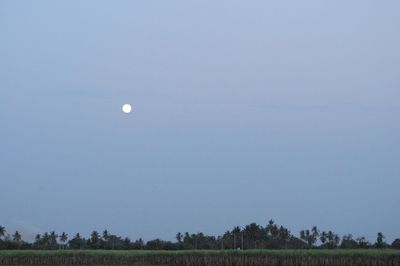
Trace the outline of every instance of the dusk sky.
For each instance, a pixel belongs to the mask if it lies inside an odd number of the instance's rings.
[[[0,222],[10,233],[18,229],[28,241],[36,233],[53,230],[89,235],[91,231],[107,229],[114,233],[132,238],[173,240],[177,231],[202,232],[213,235],[220,234],[234,226],[255,222],[265,226],[269,218],[286,226],[295,234],[316,224],[321,230],[333,230],[341,235],[348,233],[373,239],[381,230],[389,242],[400,235],[400,0],[276,1],[9,1],[0,1]],[[129,114],[122,113],[121,105],[131,103],[134,110]]]

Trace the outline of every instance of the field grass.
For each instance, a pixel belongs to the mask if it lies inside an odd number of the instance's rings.
[[[400,250],[392,249],[345,249],[323,250],[317,249],[295,250],[278,250],[253,249],[249,250],[189,250],[169,251],[159,250],[161,251],[139,250],[56,250],[52,251],[36,250],[0,250],[0,257],[37,256],[78,256],[82,255],[87,256],[108,256],[125,257],[148,256],[162,256],[197,255],[201,256],[236,255],[255,255],[278,256],[290,257],[297,256],[312,256],[323,257],[336,256],[345,257],[349,256],[366,257],[400,257]]]
[[[380,266],[388,265],[395,266],[400,266],[400,250],[388,249],[365,249],[343,250],[321,250],[313,249],[311,250],[193,250],[171,251],[151,251],[143,250],[121,251],[103,250],[60,250],[52,251],[30,250],[6,250],[0,251],[0,266],[6,265],[21,266],[48,266],[52,265],[75,266],[83,265],[88,266],[158,266],[162,265],[175,266],[187,265],[196,266],[257,266],[261,265],[276,266]]]

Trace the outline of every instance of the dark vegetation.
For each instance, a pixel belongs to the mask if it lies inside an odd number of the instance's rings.
[[[298,236],[293,235],[287,228],[276,224],[271,220],[264,226],[252,223],[243,227],[235,227],[231,230],[226,231],[223,235],[215,236],[210,236],[203,233],[190,234],[190,233],[176,233],[176,241],[165,241],[160,239],[156,239],[145,242],[141,239],[135,240],[134,241],[129,238],[115,235],[106,230],[101,233],[93,231],[89,238],[84,238],[81,234],[77,233],[71,237],[64,232],[58,234],[53,231],[37,235],[33,243],[29,243],[23,240],[19,232],[8,233],[4,227],[0,225],[0,249],[6,249],[10,250],[15,249],[55,250],[60,249],[80,249],[127,250],[188,250],[199,249],[203,250],[212,249],[228,250],[229,249],[243,249],[247,250],[252,249],[368,249],[373,248],[377,249],[388,248],[400,249],[400,239],[396,239],[390,244],[386,243],[384,235],[379,232],[374,243],[370,243],[363,237],[354,238],[350,233],[341,237],[332,231],[321,231],[315,226],[310,229],[301,230]]]
[[[33,265],[63,265],[67,266],[78,265],[94,265],[98,266],[123,265],[127,266],[130,265],[163,265],[178,266],[182,265],[223,266],[239,265],[248,266],[262,265],[277,266],[361,266],[382,266],[387,265],[396,266],[400,266],[400,250],[388,249],[331,249],[283,250],[250,249],[246,250],[197,250],[163,251],[127,250],[122,251],[114,250],[57,250],[53,251],[33,250],[23,251],[25,250],[6,250],[0,251],[0,265],[22,265],[26,266]]]

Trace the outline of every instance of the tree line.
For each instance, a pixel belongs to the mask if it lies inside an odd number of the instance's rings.
[[[277,225],[273,220],[269,220],[265,226],[254,223],[241,227],[237,226],[221,235],[215,236],[210,236],[203,233],[191,233],[187,232],[183,233],[178,232],[176,235],[176,241],[165,241],[157,238],[146,242],[141,239],[133,240],[127,237],[123,237],[113,234],[106,230],[101,233],[93,231],[88,238],[83,237],[79,232],[71,236],[64,232],[58,234],[54,231],[37,234],[32,243],[24,241],[19,231],[8,233],[4,227],[0,225],[0,249],[35,249],[42,250],[65,249],[104,249],[127,250],[173,250],[196,249],[308,249],[312,248],[325,249],[335,249],[339,248],[343,249],[366,248],[395,248],[400,249],[400,238],[396,239],[390,244],[385,242],[385,237],[380,231],[377,235],[375,242],[371,243],[364,237],[354,238],[350,233],[341,237],[331,230],[324,231],[319,229],[315,226],[309,229],[301,230],[298,236],[293,235],[288,229],[281,225]]]

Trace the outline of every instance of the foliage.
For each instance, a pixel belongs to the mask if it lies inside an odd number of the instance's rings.
[[[392,242],[391,247],[396,249],[400,249],[400,239],[398,238],[396,239]]]
[[[81,250],[88,249],[94,250],[98,249],[105,250],[219,250],[239,250],[278,249],[338,249],[359,249],[376,248],[380,249],[390,247],[384,240],[385,236],[379,231],[375,244],[370,244],[363,236],[354,240],[351,234],[344,235],[341,240],[338,234],[331,231],[320,231],[315,225],[310,229],[301,230],[298,238],[292,234],[288,229],[281,225],[276,224],[273,220],[269,220],[265,226],[252,223],[242,227],[237,226],[218,236],[209,236],[201,232],[197,233],[181,232],[176,233],[176,242],[166,241],[159,239],[150,240],[145,243],[141,238],[133,241],[127,237],[121,237],[104,230],[101,234],[97,231],[93,231],[88,238],[82,237],[80,233],[76,233],[70,240],[67,233],[63,232],[59,235],[54,231],[36,235],[34,242],[30,243],[23,241],[21,234],[17,231],[11,236],[7,234],[4,227],[0,225],[0,249],[25,249],[46,250],[69,249],[77,249]],[[393,248],[400,248],[400,238],[391,243]]]

